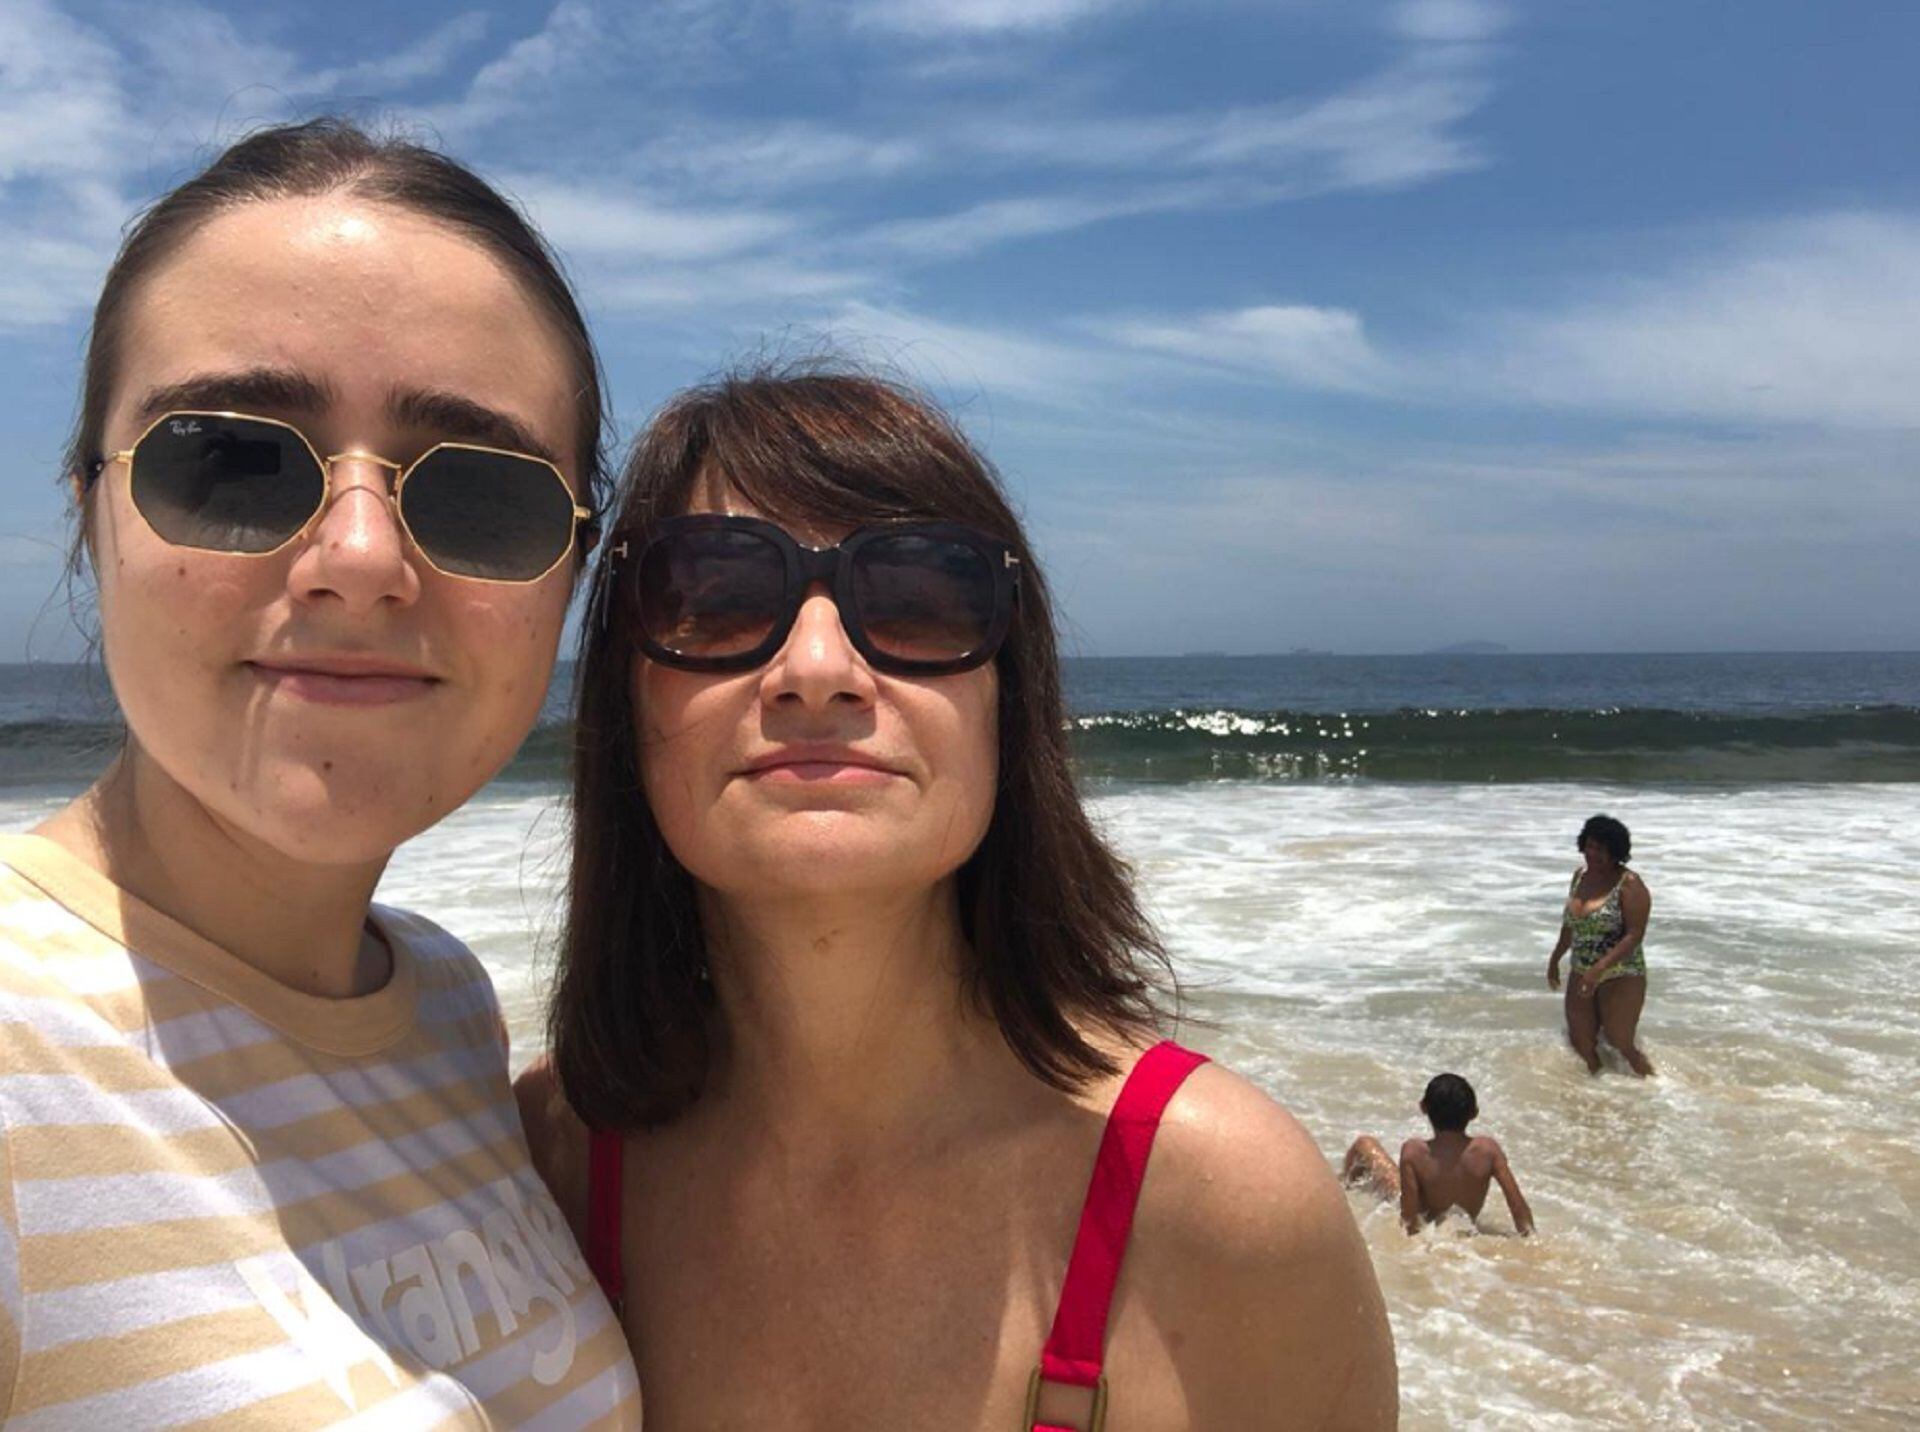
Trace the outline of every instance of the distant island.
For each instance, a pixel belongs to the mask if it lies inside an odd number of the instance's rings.
[[[1490,655],[1509,654],[1510,649],[1503,644],[1489,641],[1467,641],[1446,646],[1428,651],[1427,655]]]

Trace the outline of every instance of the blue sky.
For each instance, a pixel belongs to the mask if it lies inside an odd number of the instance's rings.
[[[1063,596],[1070,649],[1093,654],[1274,650],[1411,651],[1477,638],[1528,650],[1920,648],[1920,84],[1920,7],[1906,2],[1596,0],[662,0],[489,6],[0,0],[0,420],[12,436],[0,476],[0,660],[78,652],[59,578],[67,521],[57,479],[91,299],[127,215],[250,125],[332,109],[413,127],[473,164],[523,202],[568,259],[603,347],[623,436],[673,390],[743,356],[835,350],[910,376],[952,407],[1004,472]]]

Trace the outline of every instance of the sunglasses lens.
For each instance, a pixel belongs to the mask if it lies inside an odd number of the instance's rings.
[[[986,552],[967,543],[922,534],[904,533],[870,540],[859,546],[853,565],[853,590],[861,623],[872,646],[886,656],[908,664],[936,664],[957,661],[981,650],[992,636],[995,608],[994,568]]]
[[[700,660],[736,657],[755,651],[772,634],[785,606],[786,566],[782,551],[764,536],[735,528],[713,527],[677,531],[651,543],[642,555],[638,577],[640,622],[646,638],[666,651]]]
[[[401,513],[414,540],[436,568],[451,575],[507,582],[530,582],[550,571],[569,549],[575,524],[573,495],[554,469],[532,458],[457,447],[441,447],[430,452],[406,477],[400,496]]]
[[[130,495],[145,520],[164,541],[183,547],[243,554],[269,553],[293,538],[321,506],[325,490],[325,478],[311,451],[292,430],[260,420],[176,413],[165,417],[138,442],[132,461]]]

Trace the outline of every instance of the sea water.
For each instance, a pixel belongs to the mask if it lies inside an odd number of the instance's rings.
[[[1181,1037],[1238,1068],[1287,1105],[1334,1164],[1358,1132],[1397,1143],[1424,1130],[1416,1106],[1427,1077],[1446,1068],[1469,1077],[1534,1209],[1539,1235],[1516,1239],[1495,1191],[1476,1231],[1459,1218],[1409,1238],[1389,1207],[1348,1194],[1391,1311],[1407,1428],[1912,1427],[1920,1417],[1920,1098],[1920,1002],[1913,994],[1920,828],[1920,657],[1339,659],[1090,663],[1068,669],[1093,815],[1133,864],[1176,960],[1186,1021]],[[380,898],[427,912],[471,942],[495,976],[520,1066],[543,1044],[540,1014],[566,845],[555,754],[563,740],[549,732],[504,777],[395,857]],[[1544,982],[1581,821],[1602,810],[1628,822],[1653,901],[1642,1044],[1660,1072],[1641,1082],[1614,1057],[1592,1078],[1565,1044],[1560,998]],[[107,744],[101,730],[52,734],[59,721],[0,678],[0,718],[16,722],[14,783],[0,794],[0,822],[17,829],[66,798],[74,779],[47,780],[44,761]]]

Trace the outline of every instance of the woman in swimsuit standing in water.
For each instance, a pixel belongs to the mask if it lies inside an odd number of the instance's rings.
[[[1162,956],[1119,863],[1090,825],[1072,783],[1048,594],[1019,525],[984,462],[943,418],[898,388],[859,377],[806,372],[736,378],[680,397],[656,419],[634,456],[583,632],[569,922],[552,1018],[553,1062],[523,1076],[520,1094],[538,1157],[623,1310],[655,1428],[795,1427],[1204,1429],[1392,1425],[1397,1397],[1390,1335],[1367,1254],[1325,1160],[1292,1118],[1247,1081],[1153,1037],[1160,1020],[1149,970]]]
[[[1653,1074],[1654,1067],[1636,1043],[1637,1026],[1645,1004],[1647,981],[1643,943],[1651,907],[1651,894],[1639,876],[1626,868],[1631,854],[1631,836],[1623,822],[1598,814],[1585,823],[1576,842],[1586,864],[1573,875],[1559,938],[1550,956],[1547,977],[1550,989],[1560,989],[1560,960],[1571,948],[1573,977],[1566,992],[1565,1005],[1569,1041],[1593,1074],[1602,1069],[1596,1041],[1601,1031],[1639,1077]]]

